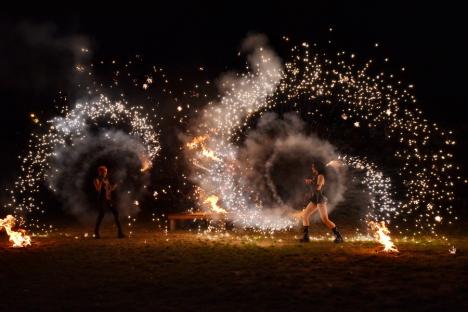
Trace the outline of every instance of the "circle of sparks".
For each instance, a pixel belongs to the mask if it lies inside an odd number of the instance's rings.
[[[160,149],[159,140],[159,134],[154,128],[154,123],[144,111],[143,106],[131,106],[125,101],[113,101],[102,95],[88,101],[77,102],[73,108],[63,107],[60,116],[52,119],[46,123],[47,129],[46,133],[32,133],[27,152],[21,159],[21,172],[10,191],[10,201],[5,206],[7,210],[12,210],[16,217],[31,231],[38,233],[47,233],[54,227],[41,222],[40,216],[46,213],[47,209],[42,201],[38,199],[44,183],[55,172],[52,166],[53,160],[57,155],[57,150],[71,142],[85,138],[86,130],[92,125],[102,127],[117,127],[121,124],[128,125],[129,129],[128,133],[131,137],[138,138],[141,142],[145,150],[139,155],[143,171],[149,169],[153,160],[158,154]]]

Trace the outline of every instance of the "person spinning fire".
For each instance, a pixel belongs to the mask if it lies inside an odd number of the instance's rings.
[[[99,211],[96,224],[95,231],[95,238],[100,239],[99,228],[104,217],[106,207],[109,208],[113,214],[118,231],[118,238],[124,238],[125,236],[122,230],[117,209],[112,205],[112,192],[116,189],[117,185],[111,185],[111,184],[108,178],[108,169],[104,166],[100,166],[98,169],[98,176],[94,180],[94,186],[98,196],[98,207]]]
[[[322,221],[332,231],[335,236],[334,243],[341,243],[344,241],[342,237],[335,224],[330,220],[328,216],[327,205],[327,197],[324,196],[323,190],[325,183],[325,179],[324,175],[318,169],[317,165],[314,162],[311,167],[312,174],[312,178],[303,180],[306,185],[310,185],[312,193],[307,206],[302,210],[301,214],[303,225],[303,237],[300,242],[310,242],[309,234],[310,216],[318,210]]]

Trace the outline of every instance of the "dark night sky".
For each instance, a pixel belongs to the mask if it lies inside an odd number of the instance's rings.
[[[124,57],[141,53],[150,64],[155,63],[180,73],[204,64],[216,77],[233,64],[241,40],[250,32],[261,32],[268,35],[275,49],[282,34],[301,41],[317,42],[324,47],[329,39],[333,39],[336,48],[354,52],[361,60],[390,58],[395,70],[403,66],[407,69],[401,78],[415,85],[416,95],[428,116],[433,120],[456,131],[459,143],[457,159],[462,162],[468,157],[464,138],[468,132],[467,117],[466,73],[468,69],[466,51],[468,34],[462,5],[444,3],[440,6],[426,2],[408,4],[391,2],[370,5],[356,4],[346,1],[339,4],[308,4],[304,1],[295,3],[288,1],[278,5],[267,3],[255,5],[233,1],[210,5],[175,3],[171,5],[138,4],[131,8],[122,7],[116,12],[83,4],[82,9],[73,8],[63,13],[52,13],[42,8],[35,17],[28,13],[14,17],[10,14],[0,17],[0,80],[2,112],[0,121],[2,142],[5,147],[2,157],[2,183],[6,184],[16,172],[16,157],[26,146],[28,133],[33,129],[27,114],[32,111],[45,113],[52,108],[51,102],[58,89],[66,89],[70,79],[69,74],[74,60],[71,52],[60,41],[45,47],[34,43],[35,36],[24,31],[24,24],[33,28],[45,25],[57,38],[87,38],[91,43],[94,58]],[[374,42],[379,42],[380,48],[373,47]],[[331,34],[329,27],[335,28]]]

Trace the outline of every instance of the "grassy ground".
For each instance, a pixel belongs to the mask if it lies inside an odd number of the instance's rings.
[[[113,231],[104,232],[101,241],[83,237],[82,231],[70,229],[66,233],[57,233],[45,238],[34,238],[34,246],[24,249],[9,249],[5,240],[0,241],[0,311],[43,310],[53,311],[124,310],[192,310],[208,311],[255,310],[363,311],[390,310],[426,311],[455,309],[459,311],[468,310],[468,255],[463,251],[468,250],[468,237],[458,237],[452,241],[458,249],[455,255],[449,253],[447,245],[439,241],[421,243],[399,242],[400,254],[377,253],[378,247],[374,242],[350,242],[338,246],[329,241],[316,241],[306,245],[297,243],[293,233],[271,238],[256,239],[252,236],[232,235],[228,237],[210,239],[188,232],[166,233],[140,229],[133,237],[122,240],[115,239]]]

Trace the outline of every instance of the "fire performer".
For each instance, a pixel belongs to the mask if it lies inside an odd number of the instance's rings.
[[[98,169],[98,177],[94,179],[94,186],[97,192],[98,196],[98,205],[99,213],[97,219],[95,230],[95,238],[100,238],[99,232],[99,228],[104,216],[106,208],[109,208],[113,214],[118,231],[118,238],[124,238],[125,236],[122,230],[117,209],[113,205],[111,200],[112,198],[112,192],[116,189],[117,185],[111,185],[111,184],[108,178],[108,169],[104,166],[100,166]]]
[[[312,196],[310,197],[308,205],[303,209],[301,214],[303,225],[303,238],[299,241],[304,242],[309,242],[309,234],[310,216],[318,210],[322,221],[332,231],[335,236],[334,243],[342,243],[343,239],[335,224],[330,220],[328,216],[327,205],[327,199],[324,194],[323,190],[325,183],[325,178],[323,172],[318,170],[318,167],[314,162],[311,167],[312,174],[312,178],[308,179],[305,179],[305,184],[311,186]]]

